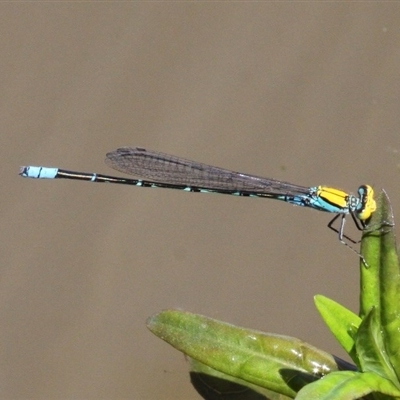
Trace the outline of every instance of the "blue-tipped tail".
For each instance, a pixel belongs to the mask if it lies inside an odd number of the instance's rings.
[[[54,179],[56,176],[58,172],[58,168],[54,168],[35,166],[21,166],[20,169],[19,175],[30,178],[41,179]]]

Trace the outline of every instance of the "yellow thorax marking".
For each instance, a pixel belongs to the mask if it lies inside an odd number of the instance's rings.
[[[349,195],[345,192],[341,190],[330,187],[324,186],[319,186],[318,188],[317,195],[329,203],[336,206],[340,208],[347,208],[348,206],[348,197]]]

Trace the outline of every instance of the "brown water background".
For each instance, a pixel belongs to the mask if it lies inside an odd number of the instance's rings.
[[[47,165],[85,171],[114,174],[102,163],[106,152],[125,145],[145,147],[240,171],[267,176],[307,186],[329,184],[354,193],[362,182],[387,190],[399,218],[400,190],[400,4],[393,2],[176,2],[140,3],[132,2],[64,3],[2,3],[0,32],[1,78],[1,194],[0,391],[1,399],[199,399],[189,383],[187,363],[181,354],[151,334],[144,325],[147,317],[165,308],[180,308],[244,326],[294,336],[340,356],[346,357],[320,318],[312,302],[315,294],[327,295],[358,312],[358,257],[339,243],[335,235],[326,228],[330,215],[273,201],[90,184],[73,181],[27,181],[18,176],[19,165]],[[348,231],[358,237],[349,222]]]

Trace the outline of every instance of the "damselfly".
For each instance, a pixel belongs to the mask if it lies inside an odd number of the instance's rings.
[[[340,242],[350,247],[342,238],[355,242],[344,234],[345,217],[350,214],[358,230],[363,230],[366,226],[368,220],[376,209],[376,204],[372,187],[368,185],[361,185],[358,189],[358,197],[338,189],[327,186],[304,187],[273,179],[231,171],[159,152],[138,148],[123,147],[106,154],[106,164],[118,171],[129,174],[143,177],[150,180],[124,178],[91,173],[77,172],[55,168],[31,166],[25,166],[20,168],[20,175],[24,177],[46,179],[72,179],[96,182],[105,182],[132,185],[140,187],[178,189],[189,192],[216,193],[250,197],[277,199],[294,205],[307,207],[326,212],[338,214],[329,222],[328,227],[338,233]],[[341,216],[341,222],[338,229],[334,228],[333,223]]]

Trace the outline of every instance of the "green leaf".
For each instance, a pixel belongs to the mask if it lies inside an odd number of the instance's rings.
[[[284,400],[288,398],[329,400],[366,398],[378,400],[400,398],[400,385],[396,371],[400,371],[400,272],[393,227],[393,214],[386,193],[382,191],[377,200],[377,209],[363,233],[361,252],[364,258],[361,265],[360,317],[334,301],[322,296],[315,296],[315,303],[321,315],[335,336],[359,367],[361,372],[352,371],[352,366],[298,339],[241,328],[202,316],[175,310],[164,311],[148,319],[148,327],[155,334],[192,358],[191,380],[199,392],[209,399],[259,400],[263,399]]]
[[[317,308],[322,317],[338,341],[348,354],[350,354],[354,362],[358,365],[357,357],[354,350],[354,337],[362,320],[354,313],[333,300],[321,295],[315,295],[314,300]]]
[[[381,302],[380,315],[382,331],[385,341],[385,345],[388,356],[395,370],[400,372],[400,275],[399,262],[393,226],[389,227],[385,226],[381,236],[380,271],[380,298]],[[393,214],[389,200],[386,195],[382,198],[383,217],[387,220],[393,222]]]
[[[361,263],[360,317],[367,316],[372,308],[376,308],[376,318],[380,325],[381,333],[383,335],[381,351],[386,352],[389,359],[395,371],[400,371],[400,270],[394,231],[393,214],[390,202],[385,192],[382,191],[377,200],[378,207],[372,217],[368,229],[364,230],[361,248],[361,252],[367,261],[368,266]]]
[[[363,373],[348,371],[333,372],[316,382],[310,384],[301,389],[295,400],[306,400],[315,399],[322,400],[347,400],[358,399],[371,393],[376,392],[396,398],[400,396],[400,392],[390,381],[385,379],[374,373],[370,372]]]
[[[368,265],[361,261],[361,276],[360,317],[367,315],[372,308],[381,306],[381,295],[382,290],[392,293],[397,293],[400,286],[399,267],[394,234],[393,214],[389,199],[383,190],[377,199],[377,209],[369,222],[368,226],[363,232],[361,244],[361,252]],[[389,287],[382,287],[381,277],[385,277],[385,282]],[[390,309],[394,306],[388,304]],[[395,306],[396,311],[400,306]],[[385,264],[390,261],[389,265]]]
[[[373,372],[391,381],[395,385],[400,388],[395,371],[394,371],[387,354],[386,353],[380,323],[377,317],[376,309],[374,307],[367,316],[363,320],[359,328],[355,345],[356,350],[360,364],[360,369],[364,372]]]
[[[274,392],[249,383],[240,379],[232,377],[209,367],[190,357],[191,368],[190,375],[192,384],[200,395],[205,399],[210,400],[288,400],[292,398]]]
[[[149,318],[147,322],[149,329],[155,334],[189,356],[216,370],[259,386],[293,398],[297,391],[305,385],[332,371],[338,370],[340,362],[331,355],[316,348],[300,340],[286,336],[267,334],[258,331],[241,328],[206,317],[177,310],[167,310]]]

